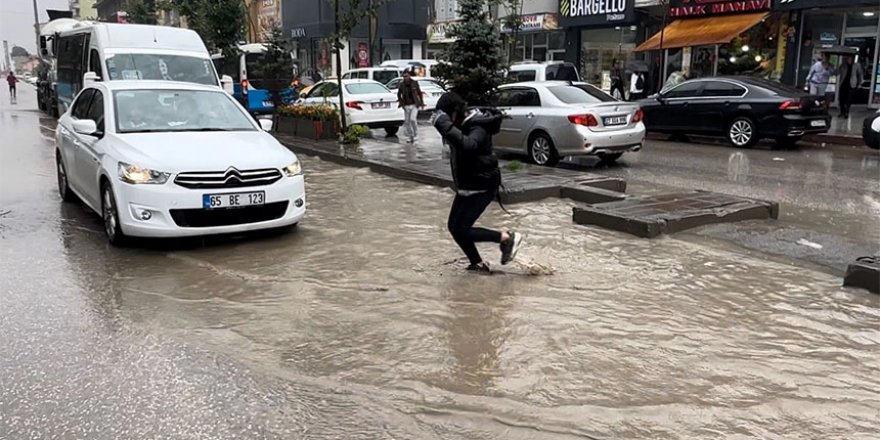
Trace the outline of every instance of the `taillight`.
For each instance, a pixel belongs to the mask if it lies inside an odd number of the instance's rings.
[[[802,105],[800,101],[792,100],[788,100],[779,105],[779,109],[782,110],[800,110]]]
[[[345,104],[347,108],[355,109],[359,110],[363,110],[361,106],[359,105],[363,103],[359,101],[350,101]]]
[[[580,115],[572,115],[568,116],[568,119],[571,123],[588,127],[599,126],[597,119],[593,115],[589,114],[582,114]]]
[[[643,119],[643,112],[640,108],[635,111],[632,120],[633,123],[641,122]]]

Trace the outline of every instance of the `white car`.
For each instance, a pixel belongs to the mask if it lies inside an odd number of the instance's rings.
[[[419,86],[422,92],[423,100],[425,107],[421,110],[428,111],[432,111],[434,110],[439,99],[446,91],[440,83],[436,79],[432,78],[415,77],[414,80],[418,81]],[[396,93],[399,86],[403,80],[402,78],[397,78],[388,82],[387,87]]]
[[[64,202],[79,199],[103,217],[105,233],[112,245],[124,245],[130,237],[172,237],[221,234],[290,226],[298,223],[305,214],[305,191],[301,165],[296,156],[263,130],[247,112],[227,94],[215,86],[149,80],[94,82],[79,93],[70,109],[59,120],[56,131],[57,187]]]
[[[371,80],[357,79],[342,79],[344,112],[348,123],[366,126],[371,129],[384,129],[388,135],[395,135],[404,122],[404,110],[398,107],[397,95],[379,82]],[[338,107],[339,97],[339,88],[335,79],[317,83],[298,103],[309,105],[328,104]]]
[[[490,103],[506,114],[506,118],[502,122],[500,132],[493,137],[494,147],[498,150],[506,150],[519,154],[527,154],[535,164],[553,166],[563,157],[592,155],[607,163],[614,162],[626,152],[635,152],[642,148],[646,131],[643,119],[643,112],[637,104],[619,101],[593,86],[585,83],[554,81],[542,82],[529,82],[501,85],[490,97]]]

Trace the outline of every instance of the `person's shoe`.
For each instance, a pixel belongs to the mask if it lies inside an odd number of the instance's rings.
[[[523,239],[523,235],[515,232],[510,232],[508,240],[505,241],[500,244],[500,248],[502,253],[501,264],[505,265],[514,260],[521,244]]]
[[[472,264],[467,267],[468,271],[485,274],[491,274],[491,270],[487,262],[480,262],[482,263]]]

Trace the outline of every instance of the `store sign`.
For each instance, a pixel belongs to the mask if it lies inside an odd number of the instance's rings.
[[[629,24],[635,22],[635,11],[634,0],[560,0],[559,7],[561,21],[564,26],[595,26]]]
[[[306,32],[305,28],[301,27],[297,27],[299,28],[294,28],[290,29],[290,38],[295,39],[302,38],[306,37]]]
[[[669,15],[676,18],[689,17],[696,17],[755,12],[767,11],[771,9],[772,4],[771,0],[669,0],[670,8]]]
[[[878,2],[875,0],[773,0],[773,9],[782,11],[789,10],[795,10],[813,8],[851,6],[877,6]]]
[[[530,32],[551,31],[559,29],[558,16],[555,14],[548,13],[546,14],[533,14],[521,16],[521,21],[519,29],[516,30],[519,32]],[[515,30],[506,24],[502,28],[502,33],[510,33]]]
[[[439,22],[437,23],[432,23],[427,26],[427,35],[429,43],[449,43],[455,40],[447,36],[447,33],[451,26],[458,22]]]

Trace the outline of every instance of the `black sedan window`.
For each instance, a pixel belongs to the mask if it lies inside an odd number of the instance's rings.
[[[684,83],[663,93],[662,96],[665,98],[685,98],[692,97],[696,96],[699,90],[702,86],[702,82],[690,82],[688,83]]]
[[[700,95],[704,97],[739,97],[745,94],[746,89],[738,85],[729,82],[721,81],[707,81],[705,86]]]

